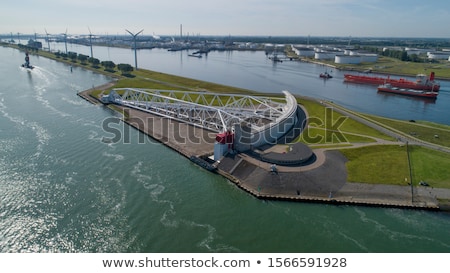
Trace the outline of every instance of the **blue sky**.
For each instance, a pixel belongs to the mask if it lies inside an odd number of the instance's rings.
[[[446,0],[298,0],[148,0],[74,0],[70,1],[62,0],[14,0],[2,4],[0,22],[0,33],[45,33],[45,29],[52,34],[63,33],[67,29],[69,34],[89,34],[88,26],[93,34],[126,34],[125,29],[135,32],[144,29],[145,35],[179,35],[181,23],[184,35],[220,35],[307,36],[396,37],[429,37],[450,38],[450,1]]]

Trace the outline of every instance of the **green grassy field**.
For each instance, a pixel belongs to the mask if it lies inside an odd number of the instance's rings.
[[[339,150],[350,160],[346,163],[348,174],[348,182],[356,182],[378,184],[406,185],[409,181],[409,171],[405,146],[393,145],[377,145],[358,148],[344,149]]]
[[[346,156],[349,161],[347,162],[348,182],[357,182],[379,184],[408,185],[409,179],[409,169],[405,145],[379,145],[357,148],[339,150]],[[446,188],[450,188],[450,172],[447,170],[450,165],[450,154],[416,146],[409,145],[413,185],[417,186],[420,181],[426,181],[431,187]]]
[[[328,113],[324,106],[318,102],[310,100],[302,99],[297,99],[298,103],[304,106],[308,112],[309,118],[309,125],[315,128],[320,128],[330,130],[335,130],[337,126],[339,130],[344,133],[349,133],[358,134],[364,136],[373,137],[388,140],[394,140],[393,138],[386,135],[374,129],[356,121],[350,118],[346,118],[341,114],[337,112],[328,110]],[[335,138],[335,142],[340,140]],[[364,142],[369,142],[365,140]]]
[[[428,122],[414,122],[398,120],[369,115],[364,115],[381,123],[400,131],[409,136],[428,142],[436,144],[447,147],[450,147],[450,126]]]
[[[430,186],[440,188],[450,188],[450,173],[449,169],[450,165],[450,154],[432,150],[417,146],[410,146],[410,150],[411,166],[414,184],[416,184],[421,181],[427,182]]]
[[[304,130],[300,136],[296,141],[299,141],[306,144],[335,144],[358,143],[366,143],[375,142],[375,140],[371,138],[347,133],[343,132],[336,132],[320,128],[309,127]]]

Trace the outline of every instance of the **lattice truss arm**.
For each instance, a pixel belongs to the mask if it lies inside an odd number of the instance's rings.
[[[194,92],[170,90],[139,89],[131,88],[118,88],[111,91],[108,97],[109,102],[134,108],[154,114],[174,119],[217,132],[223,132],[232,129],[233,125],[244,121],[252,124],[252,128],[256,130],[261,129],[266,124],[275,122],[289,110],[285,98],[252,96],[232,94],[223,94],[204,92]]]

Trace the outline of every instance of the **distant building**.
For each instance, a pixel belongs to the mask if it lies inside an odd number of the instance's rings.
[[[335,51],[322,51],[318,52],[315,52],[314,58],[317,60],[329,60],[333,59],[341,52]]]
[[[437,51],[435,52],[429,52],[427,53],[428,59],[433,60],[448,60],[450,57],[450,52]]]
[[[415,54],[418,55],[422,54],[426,54],[428,52],[432,50],[430,49],[424,49],[410,48],[406,47],[405,50],[406,51],[408,56]]]
[[[291,48],[295,53],[297,55],[301,57],[313,57],[315,56],[315,52],[314,48],[309,47],[305,46],[296,46],[292,45]]]
[[[378,61],[378,55],[373,53],[362,51],[358,51],[354,50],[346,49],[343,54],[336,55],[335,59],[335,63],[344,64],[350,64],[369,63],[374,63]]]
[[[38,49],[42,49],[42,44],[41,42],[30,39],[28,42],[28,46],[34,48]]]
[[[357,64],[361,63],[361,57],[356,55],[350,55],[340,54],[335,56],[335,63],[340,64]]]

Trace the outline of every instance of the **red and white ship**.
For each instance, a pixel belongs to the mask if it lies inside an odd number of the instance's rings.
[[[435,81],[435,73],[431,72],[429,76],[422,74],[417,75],[416,81],[413,81],[402,78],[398,79],[393,79],[389,76],[385,77],[373,76],[358,75],[344,74],[344,82],[357,83],[378,85],[389,84],[394,87],[405,89],[421,90],[426,91],[438,92],[440,88],[440,84]]]
[[[384,84],[379,86],[378,86],[377,90],[380,92],[385,92],[398,94],[403,95],[419,97],[434,99],[436,99],[439,93],[438,92],[422,90],[408,89],[401,88],[395,87],[390,84]]]

